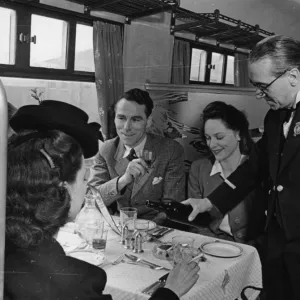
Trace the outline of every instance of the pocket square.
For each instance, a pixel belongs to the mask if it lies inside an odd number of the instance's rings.
[[[161,177],[154,177],[152,184],[153,185],[155,185],[161,182],[163,178]]]

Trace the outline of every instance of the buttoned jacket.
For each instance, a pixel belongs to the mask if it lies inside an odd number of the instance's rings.
[[[229,225],[235,241],[240,242],[245,242],[256,239],[260,235],[263,233],[265,216],[264,207],[261,205],[254,206],[256,200],[259,204],[263,204],[263,194],[261,189],[256,189],[251,192],[238,204],[228,212]],[[193,162],[189,174],[188,193],[190,198],[205,198],[214,190],[224,182],[224,180],[219,173],[210,176],[212,170],[213,164],[212,160],[207,158],[202,158]],[[212,215],[212,221],[209,225],[212,231],[216,234],[220,233],[219,227],[223,219],[223,215]],[[222,200],[227,202],[227,199]]]

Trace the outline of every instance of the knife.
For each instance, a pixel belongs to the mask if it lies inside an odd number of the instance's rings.
[[[143,293],[151,296],[157,289],[164,286],[168,277],[169,273],[168,273],[157,279],[159,280],[155,282],[149,286],[145,288],[142,292]]]

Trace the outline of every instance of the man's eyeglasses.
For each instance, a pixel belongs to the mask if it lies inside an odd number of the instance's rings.
[[[288,70],[287,68],[286,70],[281,73],[272,81],[269,84],[265,85],[253,82],[251,81],[253,80],[249,79],[250,83],[255,87],[259,89],[261,92],[257,95],[260,96],[264,95],[270,86],[277,80],[285,74]]]

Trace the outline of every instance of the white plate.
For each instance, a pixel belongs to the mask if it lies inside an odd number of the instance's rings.
[[[133,221],[129,220],[131,221],[127,222],[128,230],[133,231],[134,229],[134,221],[132,220]],[[147,230],[152,230],[156,228],[156,223],[152,221],[149,220],[149,229]],[[140,220],[144,220],[142,219],[137,219]]]
[[[104,262],[105,258],[102,254],[98,253],[91,252],[87,251],[75,251],[77,252],[72,252],[69,254],[67,255],[77,259],[82,260],[93,265],[98,266]]]
[[[226,258],[231,258],[240,256],[242,254],[243,250],[240,246],[231,244],[225,242],[215,241],[213,242],[208,242],[201,245],[200,248],[203,252],[204,253],[212,256]]]

